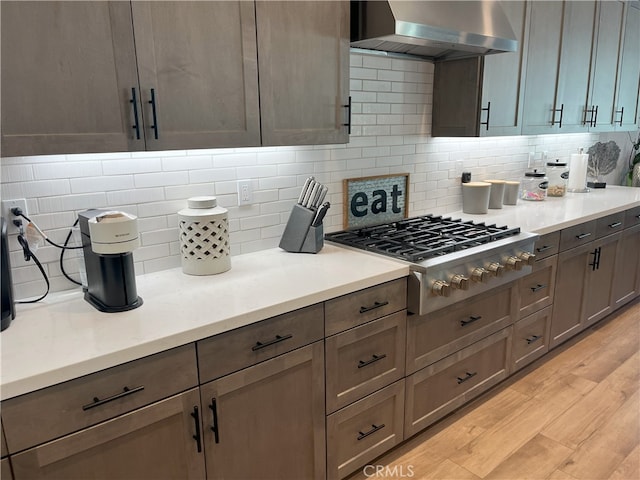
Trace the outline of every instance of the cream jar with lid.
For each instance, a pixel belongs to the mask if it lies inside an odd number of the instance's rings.
[[[562,197],[565,195],[567,188],[567,184],[569,176],[569,170],[566,162],[560,162],[557,158],[556,161],[547,163],[547,175],[549,183],[548,182],[547,196],[552,197]]]
[[[541,172],[536,169],[530,172],[526,172],[524,177],[521,182],[520,199],[528,201],[542,201],[546,199],[548,186],[548,179],[545,172]]]
[[[463,213],[472,214],[484,214],[488,211],[491,188],[491,183],[485,182],[468,182],[462,184]]]

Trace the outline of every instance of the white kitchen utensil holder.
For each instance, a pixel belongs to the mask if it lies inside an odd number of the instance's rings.
[[[318,253],[323,247],[324,243],[323,224],[312,226],[312,224],[316,215],[316,211],[296,204],[293,208],[279,244],[280,248],[288,252],[295,253]]]

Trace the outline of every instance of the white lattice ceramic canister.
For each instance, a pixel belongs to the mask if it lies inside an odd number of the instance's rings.
[[[228,212],[225,208],[217,206],[216,197],[210,196],[188,198],[188,208],[178,211],[181,260],[183,272],[192,275],[207,275],[221,273],[231,269],[229,237]]]

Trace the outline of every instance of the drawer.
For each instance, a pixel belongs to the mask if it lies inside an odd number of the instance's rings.
[[[332,479],[343,478],[400,443],[403,439],[403,419],[405,386],[403,379],[327,417],[327,478]]]
[[[628,228],[632,227],[636,225],[640,225],[640,206],[638,206],[625,211],[624,224],[624,228]]]
[[[523,367],[548,352],[550,335],[552,307],[549,306],[517,322],[514,326],[514,330],[512,346],[512,361],[511,366],[513,372]]]
[[[519,318],[522,318],[553,303],[557,263],[557,256],[553,256],[536,262],[533,267],[532,273],[518,280],[519,302]]]
[[[542,235],[535,243],[534,249],[534,253],[537,261],[548,257],[556,254],[559,252],[560,240],[560,231],[556,231],[548,234]]]
[[[90,426],[191,388],[198,385],[194,343],[134,361],[5,401],[2,405],[2,419],[10,454],[21,450]]]
[[[325,343],[326,373],[326,407],[329,414],[403,377],[405,364],[406,326],[406,310],[396,313],[344,332],[327,338]]]
[[[432,365],[421,370],[406,378],[406,398],[404,434],[407,439],[507,377],[511,354],[510,338],[513,327],[510,326]]]
[[[407,319],[407,375],[414,372],[462,349],[481,339],[510,325],[517,319],[517,282],[513,282],[505,286],[499,287],[486,293],[478,295],[470,299],[422,316],[410,315]]]
[[[596,220],[592,220],[572,227],[566,228],[561,231],[560,244],[560,251],[564,251],[587,243],[595,239],[596,227]]]
[[[597,219],[596,224],[596,238],[600,238],[623,230],[625,221],[625,211],[610,215]]]
[[[399,279],[346,295],[325,302],[325,327],[326,335],[332,335],[375,319],[401,310],[406,309],[407,286],[405,278]]]
[[[316,304],[214,336],[197,342],[198,360],[200,383],[204,383],[282,354],[324,338],[323,309],[323,304]]]

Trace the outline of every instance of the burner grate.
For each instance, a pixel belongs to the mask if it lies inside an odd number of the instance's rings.
[[[330,241],[412,262],[416,262],[477,246],[519,234],[520,228],[509,228],[505,226],[487,225],[483,222],[464,221],[460,219],[433,215],[426,215],[406,219],[392,223],[351,230],[347,230],[326,234],[325,238]]]

